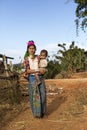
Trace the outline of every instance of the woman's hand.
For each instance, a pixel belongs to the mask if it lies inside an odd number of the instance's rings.
[[[27,73],[30,74],[35,73],[35,70],[27,69]]]
[[[39,71],[28,69],[27,68],[27,73],[30,74],[40,72],[41,74],[45,74],[46,70],[47,69],[40,68]]]

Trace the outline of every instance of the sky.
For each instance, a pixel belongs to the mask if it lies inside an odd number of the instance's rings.
[[[36,54],[39,54],[41,49],[47,49],[50,57],[54,54],[56,54],[59,48],[58,47],[58,43],[63,44],[61,43],[66,43],[67,47],[71,44],[72,41],[75,41],[75,45],[86,50],[87,50],[87,33],[84,33],[80,28],[79,32],[79,36],[77,38],[76,31],[75,19],[76,19],[75,13],[76,5],[73,1],[74,0],[0,0],[0,54],[4,54],[8,56],[14,57],[13,63],[19,63],[21,58],[23,60],[24,55],[27,47],[27,42],[30,40],[34,40],[35,43],[37,48]]]

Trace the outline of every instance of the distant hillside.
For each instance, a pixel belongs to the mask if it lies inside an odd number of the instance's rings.
[[[16,63],[18,64],[13,64],[14,67],[20,67],[21,65],[21,63]]]
[[[87,70],[86,72],[82,72],[74,73],[72,75],[67,73],[67,72],[57,74],[55,77],[55,79],[59,79],[70,78],[87,78]]]
[[[78,72],[80,73],[76,73],[71,76],[71,78],[87,78],[87,72]]]

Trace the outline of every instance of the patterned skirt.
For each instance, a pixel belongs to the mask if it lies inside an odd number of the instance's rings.
[[[46,112],[46,90],[45,83],[43,77],[44,76],[40,76],[41,84],[39,85],[37,85],[37,81],[35,75],[30,75],[29,78],[29,98],[31,107],[34,117],[42,117],[42,114],[43,116]]]

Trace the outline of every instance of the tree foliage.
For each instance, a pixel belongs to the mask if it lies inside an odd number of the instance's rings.
[[[58,61],[54,60],[50,60],[48,63],[47,70],[48,70],[45,75],[46,80],[47,79],[51,79],[55,77],[59,72],[60,74],[61,68],[61,67]]]
[[[46,80],[48,78],[49,80],[49,78],[51,79],[55,77],[57,74],[57,77],[63,77],[61,78],[70,77],[72,73],[77,72],[84,71],[85,69],[85,61],[86,57],[85,54],[85,50],[80,48],[79,47],[75,45],[74,41],[69,45],[68,50],[65,43],[59,44],[58,45],[59,49],[57,53],[58,54],[53,55],[55,56],[55,60],[50,60],[48,63],[48,68],[47,66],[48,71],[45,75]]]
[[[79,47],[75,46],[75,43],[73,41],[69,47],[69,49],[66,49],[66,44],[60,44],[62,45],[58,44],[59,48],[60,47],[62,48],[58,51],[58,55],[56,55],[56,59],[58,59],[61,65],[62,71],[71,72],[71,73],[75,72],[79,70],[80,71],[84,69],[84,65],[85,59],[84,49],[78,48]]]
[[[78,27],[81,25],[82,30],[84,30],[84,32],[87,26],[87,0],[75,0],[73,1],[77,4],[76,11],[76,15],[77,19],[75,20],[76,22],[77,30],[78,32]]]

